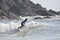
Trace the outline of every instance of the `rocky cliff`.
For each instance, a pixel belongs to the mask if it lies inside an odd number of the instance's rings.
[[[5,18],[10,19],[19,19],[20,14],[22,16],[32,16],[39,15],[48,16],[59,15],[60,13],[60,12],[56,12],[52,10],[46,10],[46,8],[44,8],[39,4],[35,4],[30,0],[0,0],[0,19],[5,19],[3,18],[7,19]]]

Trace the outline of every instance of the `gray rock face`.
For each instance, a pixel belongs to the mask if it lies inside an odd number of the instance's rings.
[[[30,0],[0,0],[0,18],[1,18],[5,19],[3,18],[7,19],[5,18],[10,19],[19,19],[20,14],[22,16],[30,16],[41,15],[45,16],[56,15],[57,14],[58,16],[59,13],[52,10],[47,11],[45,7],[44,9],[40,4],[35,4]]]

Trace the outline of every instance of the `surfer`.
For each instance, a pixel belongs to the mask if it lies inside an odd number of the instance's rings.
[[[25,20],[21,22],[21,26],[19,27],[18,28],[18,29],[23,27],[24,25],[25,27],[25,22],[27,21],[27,17]]]

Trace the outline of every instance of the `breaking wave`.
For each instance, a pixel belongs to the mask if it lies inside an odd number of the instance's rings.
[[[23,21],[21,19],[20,20],[0,20],[0,40],[3,37],[6,38],[8,40],[10,37],[14,37],[12,38],[13,40],[19,40],[22,39],[23,40],[23,39],[35,39],[38,38],[40,40],[42,39],[42,40],[45,40],[45,39],[48,40],[51,39],[52,40],[56,39],[56,40],[60,40],[58,38],[60,38],[60,21],[59,20],[60,20],[60,17],[57,17],[57,18],[51,18],[51,19],[36,19],[35,21],[34,19],[30,19],[26,22],[25,26],[23,28],[21,28],[18,30],[17,28],[21,26],[21,22]],[[22,37],[24,37],[22,38]],[[17,37],[17,38],[16,37]],[[15,38],[16,38],[16,39]],[[4,40],[4,39],[3,40]]]

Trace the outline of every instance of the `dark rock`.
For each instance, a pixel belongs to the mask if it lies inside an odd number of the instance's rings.
[[[33,19],[41,19],[50,18],[52,17],[46,16],[45,17],[41,18],[43,17],[36,17]]]
[[[38,17],[33,18],[36,19],[42,19],[44,18]]]
[[[48,16],[45,16],[47,17],[43,17],[46,18],[52,18]]]
[[[52,10],[47,11],[45,7],[44,9],[40,4],[35,4],[30,0],[0,0],[0,18],[4,18],[13,19],[19,19],[19,16],[34,16],[38,15],[47,16],[59,15],[60,13],[60,12],[56,12]],[[5,17],[2,17],[3,16]]]
[[[49,12],[56,15],[59,15],[59,13],[50,9]]]

